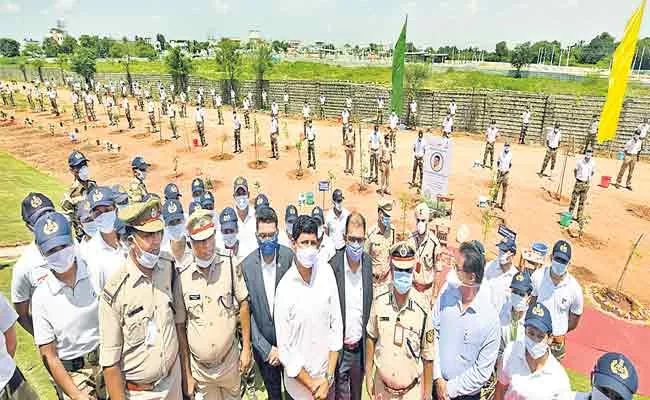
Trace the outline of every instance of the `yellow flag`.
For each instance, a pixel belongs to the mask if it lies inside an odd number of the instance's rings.
[[[626,25],[624,36],[613,55],[612,66],[609,78],[609,84],[607,97],[601,114],[597,137],[599,144],[611,140],[615,137],[624,98],[630,73],[631,66],[634,56],[639,32],[645,6],[646,0],[643,0],[641,4],[636,10]]]

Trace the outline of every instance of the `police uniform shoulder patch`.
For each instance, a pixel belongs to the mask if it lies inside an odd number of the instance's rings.
[[[125,264],[117,270],[106,283],[103,290],[103,298],[109,306],[112,306],[115,299],[120,289],[126,281],[129,275],[129,274],[126,268],[126,264]]]
[[[427,343],[433,343],[434,339],[434,330],[430,330],[426,332],[426,339]]]

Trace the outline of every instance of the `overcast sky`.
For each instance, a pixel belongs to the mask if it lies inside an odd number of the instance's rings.
[[[209,35],[216,37],[224,36],[246,38],[249,29],[259,29],[265,38],[285,40],[296,39],[311,42],[320,40],[341,45],[346,43],[361,44],[372,42],[388,43],[395,42],[406,12],[409,16],[407,39],[419,46],[439,46],[449,44],[465,47],[469,45],[492,50],[498,41],[505,40],[511,45],[528,40],[558,39],[565,45],[580,40],[588,40],[605,30],[620,38],[626,22],[641,0],[189,0],[185,1],[149,0],[0,0],[0,37],[11,37],[21,40],[27,36],[40,41],[58,18],[65,18],[68,30],[74,36],[87,33],[120,37],[137,35],[154,37],[159,31],[168,38],[206,40]],[[646,13],[641,30],[641,37],[650,36],[650,22]]]

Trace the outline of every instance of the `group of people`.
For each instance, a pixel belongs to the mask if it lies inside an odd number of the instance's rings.
[[[578,328],[583,309],[582,289],[570,271],[572,247],[562,239],[553,246],[550,263],[533,272],[515,266],[516,241],[506,237],[496,246],[497,257],[488,262],[488,252],[479,241],[464,242],[455,253],[443,248],[431,228],[432,212],[425,202],[414,209],[415,230],[400,242],[393,227],[394,203],[388,196],[378,198],[375,225],[359,212],[345,209],[345,193],[335,189],[327,213],[318,206],[302,216],[295,205],[285,205],[283,219],[263,192],[252,199],[245,177],[234,178],[232,197],[220,211],[205,181],[197,177],[192,181],[186,209],[178,185],[167,183],[162,197],[148,190],[146,181],[149,164],[141,156],[132,160],[133,179],[124,186],[105,187],[92,180],[90,162],[82,152],[72,151],[67,163],[74,180],[58,211],[48,196],[32,192],[22,200],[22,218],[34,238],[14,267],[11,286],[13,307],[0,295],[0,398],[17,400],[38,398],[13,359],[17,344],[15,322],[32,335],[60,399],[235,399],[254,396],[253,371],[259,371],[269,399],[304,399],[362,399],[363,385],[373,399],[592,399],[631,400],[639,385],[634,364],[624,354],[606,353],[596,363],[589,393],[573,393],[561,362],[567,351],[566,333]],[[443,253],[452,254],[451,267],[445,278]]]

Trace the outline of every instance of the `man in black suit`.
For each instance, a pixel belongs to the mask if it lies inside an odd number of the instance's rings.
[[[339,250],[329,262],[333,269],[338,289],[343,323],[344,339],[342,354],[340,355],[335,377],[335,400],[361,400],[365,365],[366,343],[366,329],[373,297],[372,270],[371,258],[363,251],[366,234],[366,223],[364,217],[357,212],[353,212],[347,217],[345,228],[345,247]]]
[[[281,279],[292,264],[294,256],[292,250],[278,243],[278,221],[276,213],[272,208],[266,206],[260,208],[256,214],[256,233],[259,249],[251,253],[242,261],[241,268],[250,296],[251,326],[254,359],[259,368],[270,400],[282,399],[281,388],[281,380],[282,368],[279,357],[274,322],[274,308],[275,290]]]

